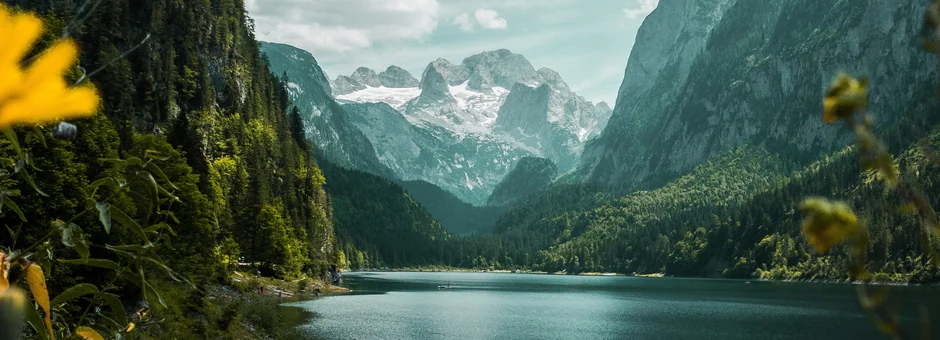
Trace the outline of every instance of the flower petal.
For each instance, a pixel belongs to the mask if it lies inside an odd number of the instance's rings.
[[[0,51],[0,65],[7,65],[11,63],[19,63],[39,36],[42,29],[42,21],[38,18],[32,15],[26,14],[16,14],[12,19],[5,32],[1,32],[0,36],[6,37],[2,43],[3,48]]]
[[[78,53],[77,45],[70,40],[65,40],[57,43],[42,53],[38,59],[29,66],[26,73],[26,79],[24,85],[25,88],[30,88],[49,78],[58,77],[62,77],[64,72],[72,65],[75,64]]]

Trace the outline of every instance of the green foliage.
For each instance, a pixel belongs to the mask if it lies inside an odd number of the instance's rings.
[[[146,321],[137,328],[156,337],[213,338],[221,335],[216,323],[193,321],[192,315],[200,315],[204,321],[218,315],[204,295],[206,287],[228,282],[231,271],[239,261],[261,264],[277,276],[324,275],[335,262],[335,241],[329,200],[323,186],[326,181],[302,136],[304,129],[290,103],[282,80],[271,74],[265,57],[260,54],[242,0],[205,0],[181,2],[168,0],[105,0],[71,34],[82,48],[81,66],[88,70],[104,69],[90,78],[100,92],[103,104],[100,116],[75,122],[80,134],[72,141],[52,139],[40,128],[19,130],[21,148],[30,152],[27,159],[10,143],[0,141],[0,158],[28,161],[19,165],[14,182],[4,182],[1,198],[4,232],[0,233],[0,248],[28,250],[47,272],[52,297],[81,282],[97,286],[100,292],[67,302],[54,311],[64,323],[85,323],[81,316],[91,305],[108,305],[100,315],[88,315],[102,328],[113,326],[101,317],[120,318],[110,312],[137,298],[148,301],[160,325]],[[61,32],[78,4],[69,0],[12,2],[24,10],[35,10],[55,24],[50,31]],[[149,34],[150,39],[136,51],[107,64]],[[111,293],[126,298],[115,305]],[[167,282],[175,278],[197,286]]]
[[[496,186],[487,201],[487,205],[494,206],[499,206],[508,205],[537,192],[549,186],[558,174],[558,170],[555,164],[550,160],[545,158],[531,157],[523,157],[514,167]]]
[[[164,176],[158,181],[152,174],[163,174],[161,166],[165,162],[160,153],[149,150],[138,154],[131,153],[126,159],[110,158],[100,160],[112,166],[101,178],[89,184],[53,191],[51,198],[62,195],[76,201],[74,209],[65,209],[71,216],[56,215],[34,216],[34,223],[18,226],[17,231],[5,235],[0,252],[9,255],[11,263],[26,268],[32,261],[49,274],[49,284],[42,283],[43,289],[36,291],[38,282],[31,278],[28,283],[36,300],[49,299],[44,295],[55,296],[47,307],[40,304],[46,320],[53,314],[57,315],[55,327],[47,330],[36,317],[29,319],[38,336],[45,337],[67,334],[79,327],[94,326],[102,334],[122,334],[128,322],[116,323],[115,319],[126,320],[121,302],[115,303],[113,291],[118,291],[128,284],[138,289],[127,293],[151,304],[165,306],[162,299],[143,272],[157,271],[175,280],[181,279],[161,258],[159,253],[173,232],[165,217],[177,197],[170,192],[177,187]],[[38,149],[49,149],[50,145],[44,142],[41,128],[28,131],[25,145],[11,131],[1,144],[4,155],[17,160],[11,168],[4,168],[0,180],[0,192],[28,190],[42,196],[49,196],[38,190],[39,185],[59,183],[64,179],[55,177],[60,173],[42,173],[34,179],[18,169],[28,167],[40,168],[36,165],[53,160],[67,160],[65,148],[58,149],[53,159],[30,156]],[[70,269],[74,267],[91,269],[101,280],[74,284],[56,276],[56,261]],[[112,311],[89,314],[91,307],[106,303]],[[25,214],[17,214],[22,223],[27,221]],[[85,177],[66,171],[64,175],[72,175],[81,179]]]
[[[380,267],[384,266],[397,267],[439,264],[446,252],[446,243],[451,237],[433,217],[416,202],[398,185],[386,179],[363,172],[346,169],[321,161],[323,167],[329,181],[325,188],[332,197],[332,203],[338,241],[344,254],[358,254],[350,260],[349,266],[354,269]]]
[[[280,277],[291,277],[298,274],[302,266],[302,258],[300,246],[295,242],[295,238],[290,235],[286,222],[283,218],[283,208],[279,206],[263,205],[257,216],[257,230],[255,238],[259,252],[258,256],[264,260],[263,265],[272,267],[276,274]]]
[[[508,208],[487,206],[479,207],[463,201],[454,194],[435,185],[424,181],[405,181],[400,184],[410,197],[419,203],[450,233],[457,235],[479,234],[489,232],[496,220]]]
[[[848,148],[791,173],[774,155],[761,148],[745,148],[731,151],[662,188],[616,197],[579,185],[557,185],[522,202],[500,217],[494,234],[455,240],[449,248],[458,260],[447,264],[454,266],[501,269],[528,268],[541,271],[644,273],[664,273],[669,275],[744,278],[754,277],[798,280],[821,279],[848,280],[846,247],[838,246],[830,257],[818,257],[801,235],[799,205],[805,196],[829,196],[846,200],[869,227],[868,257],[871,270],[876,276],[902,282],[919,282],[936,279],[928,255],[933,238],[925,239],[918,219],[874,177],[874,172],[861,173],[853,148]],[[940,162],[933,162],[928,151],[940,149],[940,132],[935,132],[907,149],[897,161],[901,168],[916,177],[929,201],[938,201],[936,176]],[[911,133],[896,129],[886,140],[896,140]]]

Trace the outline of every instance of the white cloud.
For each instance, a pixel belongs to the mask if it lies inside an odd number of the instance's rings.
[[[474,17],[480,26],[485,29],[506,29],[508,26],[508,22],[503,18],[499,17],[499,14],[495,10],[483,9],[479,9],[474,12]]]
[[[473,31],[475,27],[475,23],[468,13],[463,13],[454,18],[452,22],[453,25],[458,26],[465,31]]]
[[[640,17],[644,17],[653,11],[657,7],[659,0],[636,0],[637,2],[632,6],[622,9],[627,18],[631,19],[635,19]]]
[[[250,16],[254,19],[256,36],[261,40],[286,43],[303,48],[312,52],[345,52],[367,48],[378,42],[396,41],[403,39],[420,39],[432,33],[438,25],[438,15],[440,6],[437,0],[246,0],[245,4]]]

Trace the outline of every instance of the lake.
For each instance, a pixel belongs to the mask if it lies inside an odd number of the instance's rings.
[[[613,276],[572,276],[498,273],[392,273],[351,273],[344,275],[344,286],[354,290],[353,294],[292,303],[313,313],[313,318],[298,327],[311,339],[687,339],[884,339],[861,313],[853,286],[845,284],[766,282],[733,280],[629,277]],[[932,314],[933,334],[940,334],[940,294],[936,287],[892,287],[893,298],[901,307],[902,323],[916,335],[919,323],[918,308],[924,302]],[[440,284],[450,285],[449,289],[438,289]]]

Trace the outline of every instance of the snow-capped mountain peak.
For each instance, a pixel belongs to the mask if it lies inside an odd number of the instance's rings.
[[[384,80],[383,75],[408,73],[391,67],[377,76],[370,69],[360,68],[349,77],[338,77],[333,86],[338,101],[349,103],[384,103],[388,106],[355,106],[354,112],[376,118],[358,120],[361,128],[376,147],[379,154],[389,154],[381,160],[406,180],[419,179],[439,185],[474,203],[480,203],[518,159],[529,156],[544,157],[552,160],[563,173],[574,167],[586,141],[601,133],[612,111],[606,103],[594,104],[575,94],[556,71],[544,67],[537,70],[523,56],[502,49],[477,54],[466,58],[458,65],[440,57],[429,63],[423,72],[420,81],[408,82],[413,86],[407,87]],[[379,113],[394,110],[415,128],[383,132],[383,127],[394,124],[379,124],[377,119],[393,115]],[[388,138],[393,134],[411,135],[406,143]],[[432,155],[435,160],[424,159]]]

